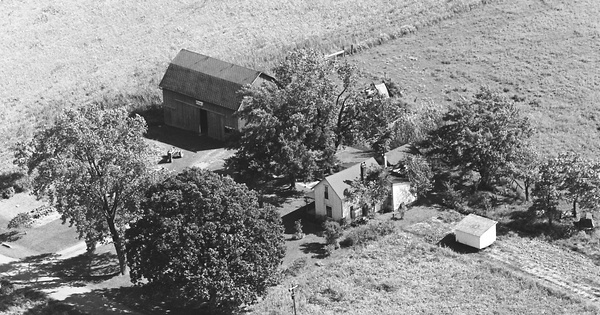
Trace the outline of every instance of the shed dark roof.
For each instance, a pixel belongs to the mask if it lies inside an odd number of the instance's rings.
[[[346,169],[329,176],[328,176],[323,180],[328,182],[330,186],[343,201],[344,197],[344,191],[350,187],[350,183],[356,179],[360,176],[360,165],[362,162],[354,165]],[[380,166],[374,158],[370,158],[365,160],[366,168],[368,169],[373,166]]]
[[[272,78],[258,71],[223,61],[207,56],[184,49],[182,49],[172,61],[166,71],[159,85],[162,88],[192,97],[196,99],[225,107],[234,110],[238,110],[242,97],[236,93],[245,85],[254,83],[259,76],[268,79]]]
[[[467,216],[456,225],[455,230],[461,231],[468,234],[472,235],[479,236],[483,235],[486,231],[497,224],[497,222],[490,219],[473,214],[470,214]]]

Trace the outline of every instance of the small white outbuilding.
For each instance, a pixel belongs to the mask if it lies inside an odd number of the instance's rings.
[[[469,214],[455,226],[455,234],[456,242],[470,246],[478,249],[482,249],[492,244],[496,239],[496,221],[473,214]]]

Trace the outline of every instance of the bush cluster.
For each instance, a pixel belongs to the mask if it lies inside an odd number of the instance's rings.
[[[31,184],[28,176],[20,171],[15,171],[13,172],[5,172],[0,174],[0,197],[4,199],[8,199],[12,197],[16,193],[24,192],[31,188]]]
[[[15,195],[15,190],[12,186],[7,188],[6,188],[1,191],[1,194],[3,199],[8,199]]]
[[[359,246],[364,245],[370,242],[375,241],[386,235],[392,234],[395,228],[393,223],[389,221],[379,222],[366,225],[352,230],[340,245],[346,247],[355,246]]]
[[[29,213],[25,212],[24,213],[20,213],[15,216],[14,218],[9,221],[7,227],[10,229],[16,229],[22,227],[26,227],[26,228],[30,227],[33,223],[33,219],[31,215]]]

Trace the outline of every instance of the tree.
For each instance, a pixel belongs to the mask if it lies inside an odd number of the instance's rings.
[[[315,50],[293,50],[272,70],[278,82],[268,82],[259,86],[247,86],[240,92],[245,96],[237,116],[246,122],[240,133],[232,137],[229,148],[237,150],[234,156],[227,160],[226,167],[236,172],[246,181],[250,183],[276,176],[286,176],[292,188],[296,180],[307,180],[321,177],[323,173],[330,170],[336,163],[335,153],[339,147],[365,141],[371,143],[385,143],[395,120],[402,112],[402,103],[395,98],[387,99],[377,94],[371,94],[357,87],[357,69],[348,63],[339,63],[325,58]]]
[[[521,152],[527,148],[528,144],[527,140],[532,136],[533,130],[527,118],[521,117],[520,113],[513,102],[499,94],[486,88],[482,88],[471,101],[465,100],[457,103],[442,117],[445,124],[431,133],[424,145],[431,149],[430,154],[441,158],[448,166],[460,169],[464,174],[474,170],[481,176],[477,186],[489,190],[497,180],[506,174],[507,165],[518,158]]]
[[[333,70],[331,62],[323,59],[314,51],[293,51],[272,71],[278,79],[277,83],[268,82],[261,86],[247,86],[241,92],[245,96],[238,114],[246,123],[241,133],[233,137],[230,148],[237,149],[236,154],[227,161],[226,166],[236,171],[248,181],[268,178],[273,175],[284,175],[288,178],[292,189],[296,180],[310,179],[334,164],[333,136],[330,129],[331,111],[331,103],[335,96],[335,85],[328,77]]]
[[[285,250],[282,221],[276,210],[271,205],[259,206],[258,194],[226,177],[196,167],[184,171],[150,187],[141,203],[142,217],[134,223],[126,233],[128,262],[131,280],[136,284],[146,283],[150,286],[158,288],[167,297],[186,304],[202,303],[212,311],[232,309],[242,304],[250,304],[265,294],[268,286],[276,282],[275,273],[284,256]]]
[[[554,219],[559,219],[562,215],[562,214],[558,207],[562,196],[562,194],[559,187],[561,186],[563,181],[561,171],[562,166],[558,163],[557,159],[550,159],[540,165],[539,172],[539,177],[532,191],[534,198],[533,205],[528,209],[539,216],[545,216],[548,220],[549,225],[552,225]]]
[[[341,227],[339,223],[334,221],[326,221],[323,223],[324,235],[326,239],[326,244],[328,245],[332,245],[334,249],[338,249],[340,247],[339,243],[339,239],[343,234],[342,228]]]
[[[376,206],[386,200],[389,196],[391,188],[391,183],[389,177],[389,173],[383,167],[373,166],[375,167],[366,168],[364,178],[358,178],[350,183],[350,187],[344,192],[345,196],[349,202],[358,206],[363,210],[363,214],[370,214],[375,210]],[[361,167],[365,167],[362,164]]]
[[[532,187],[539,178],[539,169],[541,162],[540,154],[531,148],[526,148],[520,152],[520,154],[514,160],[507,163],[506,173],[508,177],[512,178],[515,184],[519,187],[523,189],[525,196],[525,201],[530,201],[530,192]]]
[[[587,208],[593,209],[599,205],[598,194],[600,191],[600,165],[590,160],[582,158],[581,156],[573,152],[566,152],[560,154],[555,160],[558,166],[558,171],[561,176],[561,182],[558,188],[564,192],[563,195],[572,203],[572,216],[577,218],[577,204]]]
[[[406,161],[405,167],[411,185],[411,189],[413,193],[420,197],[425,197],[427,194],[433,187],[432,181],[433,177],[433,172],[426,159],[421,156],[415,155],[417,156],[409,156]]]
[[[149,149],[143,138],[147,125],[141,116],[129,117],[126,110],[107,105],[97,104],[89,104],[76,109],[69,109],[59,116],[53,126],[37,132],[30,142],[18,144],[15,163],[27,168],[33,177],[33,191],[38,197],[47,196],[62,216],[63,221],[68,221],[76,226],[80,238],[85,238],[89,245],[105,240],[110,235],[118,257],[121,274],[125,271],[125,258],[123,237],[124,229],[135,216],[133,208],[150,178],[150,173],[147,164]]]

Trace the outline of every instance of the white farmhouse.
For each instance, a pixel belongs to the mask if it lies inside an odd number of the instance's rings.
[[[327,217],[337,221],[344,219],[351,221],[364,215],[361,208],[354,205],[346,200],[345,191],[350,188],[350,184],[361,176],[365,176],[361,172],[361,164],[364,163],[363,171],[372,167],[379,165],[373,157],[332,175],[328,176],[313,187],[315,203],[315,215]],[[392,179],[390,198],[382,205],[376,205],[376,211],[384,207],[396,209],[403,203],[408,204],[412,203],[416,198],[410,191],[410,184],[404,179]]]
[[[456,242],[464,244],[478,249],[482,249],[492,244],[496,239],[496,221],[473,214],[469,214],[455,226],[455,232]]]

